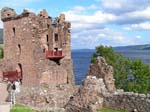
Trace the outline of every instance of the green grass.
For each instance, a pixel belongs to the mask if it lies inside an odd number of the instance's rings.
[[[97,111],[98,112],[128,112],[125,110],[114,110],[106,108],[103,107],[103,108]]]
[[[39,112],[34,110],[33,110],[27,107],[20,105],[16,104],[18,105],[16,105],[12,108],[10,112]],[[128,112],[125,110],[114,110],[106,108],[103,107],[103,108],[97,111],[98,112]]]
[[[10,112],[39,112],[34,110],[33,110],[27,107],[20,105],[16,104],[18,105],[16,105],[12,108]]]

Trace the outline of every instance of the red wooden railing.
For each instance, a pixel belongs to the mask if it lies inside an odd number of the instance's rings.
[[[45,54],[46,58],[53,59],[60,59],[64,57],[63,54],[62,50],[60,51],[49,50],[45,51]]]

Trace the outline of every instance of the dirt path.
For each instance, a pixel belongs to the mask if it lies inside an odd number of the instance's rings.
[[[5,100],[8,94],[7,89],[6,91],[7,85],[4,83],[0,83],[0,112],[10,112],[10,104],[5,102]]]

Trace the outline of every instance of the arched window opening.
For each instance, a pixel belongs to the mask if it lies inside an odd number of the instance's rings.
[[[21,46],[22,45],[18,44],[19,54],[20,56],[21,52]]]
[[[18,72],[18,76],[19,74],[21,85],[22,83],[23,75],[22,68],[22,64],[20,63],[18,63],[19,68]]]
[[[16,30],[14,26],[13,28],[13,36],[14,38],[16,34]]]

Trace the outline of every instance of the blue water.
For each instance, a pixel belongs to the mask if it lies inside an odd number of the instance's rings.
[[[85,76],[89,68],[90,64],[91,57],[94,51],[95,50],[85,50],[87,51],[81,50],[74,50],[72,51],[72,55],[74,70],[76,84],[81,84],[81,83]],[[150,64],[150,50],[116,50],[116,52],[120,52],[124,55],[132,59],[134,59],[138,58],[142,59],[143,62],[147,64]]]
[[[88,50],[90,51],[83,51],[85,50],[81,51],[76,50],[72,51],[72,55],[74,70],[76,84],[81,84],[81,83],[85,76],[88,70],[90,63],[91,57],[94,51]]]
[[[142,59],[143,62],[147,64],[150,64],[150,50],[117,50],[115,51],[120,52],[124,55],[128,57],[133,60],[138,58]]]

